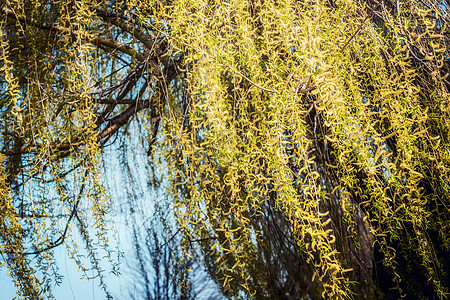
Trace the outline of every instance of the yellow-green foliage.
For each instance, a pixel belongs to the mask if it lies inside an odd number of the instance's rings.
[[[7,159],[0,166],[7,174],[0,173],[1,216],[0,249],[23,296],[35,299],[47,277],[38,281],[24,251],[39,253],[39,268],[47,272],[52,248],[58,238],[67,239],[66,230],[76,221],[94,266],[98,268],[96,244],[106,245],[104,216],[109,208],[101,182],[100,151],[110,137],[137,115],[148,132],[147,140],[165,157],[171,185],[170,194],[187,256],[200,250],[208,270],[227,295],[236,298],[262,298],[278,296],[273,283],[291,275],[286,269],[276,272],[270,268],[280,259],[270,252],[285,242],[301,268],[294,297],[348,299],[365,290],[367,298],[384,297],[389,288],[396,288],[399,296],[419,297],[423,287],[440,297],[448,297],[449,211],[450,124],[449,119],[449,37],[445,4],[437,1],[363,1],[355,0],[301,1],[219,0],[127,1],[14,1],[1,5],[1,42],[0,147]],[[85,220],[93,216],[99,241],[91,240]],[[394,282],[386,288],[371,272],[382,270]],[[71,250],[77,262],[82,264],[74,246]],[[10,200],[20,191],[22,200]],[[416,267],[418,279],[410,278]],[[268,278],[277,273],[281,278]]]
[[[307,264],[313,265],[312,281],[321,285],[322,297],[341,298],[350,297],[352,288],[348,273],[352,271],[341,246],[336,246],[336,236],[341,235],[339,244],[346,244],[336,223],[345,222],[349,228],[356,217],[361,215],[376,244],[384,254],[384,264],[390,268],[399,283],[402,279],[402,273],[396,270],[398,263],[392,243],[399,243],[416,254],[439,295],[449,295],[441,274],[443,270],[427,231],[438,232],[441,247],[449,250],[448,195],[448,95],[441,70],[448,56],[441,28],[436,29],[437,12],[432,13],[414,1],[403,1],[397,15],[388,13],[383,6],[353,1],[336,1],[332,7],[328,1],[181,1],[173,1],[170,22],[173,46],[185,53],[186,83],[189,87],[189,108],[166,118],[165,143],[174,183],[173,195],[179,223],[188,240],[207,239],[205,254],[214,256],[217,275],[225,290],[236,296],[241,289],[254,296],[257,284],[250,277],[259,233],[251,219],[261,213],[260,206],[274,196],[277,209],[283,211]],[[410,47],[417,47],[425,54],[426,67],[412,64]],[[381,29],[371,21],[380,15],[386,20]],[[424,74],[425,67],[433,70]]]
[[[1,225],[0,252],[21,296],[31,299],[40,299],[52,294],[50,290],[56,274],[51,249],[65,242],[68,250],[83,272],[88,269],[81,250],[71,238],[72,226],[77,227],[87,252],[94,262],[98,260],[96,247],[107,247],[104,214],[109,210],[108,199],[103,191],[100,158],[100,150],[97,142],[96,113],[96,104],[90,95],[93,77],[93,45],[82,41],[86,26],[90,25],[92,5],[84,2],[58,1],[46,5],[57,7],[58,11],[44,10],[39,1],[8,1],[1,5],[2,13],[0,28],[0,71],[3,91],[0,95],[0,126],[2,133],[0,145],[4,154],[0,163]],[[71,34],[60,34],[56,40],[52,33],[38,30],[33,24],[49,24],[58,17],[59,26],[70,26],[78,29]],[[94,225],[87,226],[89,218],[95,218]],[[14,18],[24,22],[13,25]],[[92,231],[88,237],[86,230]]]

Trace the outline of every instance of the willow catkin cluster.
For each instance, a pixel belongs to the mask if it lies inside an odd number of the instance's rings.
[[[257,269],[259,238],[265,238],[255,221],[269,202],[273,201],[276,210],[282,211],[306,265],[311,266],[309,276],[322,297],[341,298],[350,297],[353,289],[351,256],[364,246],[368,254],[375,245],[383,255],[383,264],[391,272],[401,295],[403,275],[397,257],[401,254],[419,260],[437,294],[448,294],[442,263],[449,248],[448,239],[447,183],[448,157],[447,85],[443,82],[447,49],[444,42],[443,28],[438,27],[439,11],[432,11],[415,2],[403,1],[396,11],[379,3],[303,1],[226,1],[182,1],[174,3],[174,14],[170,20],[173,36],[172,43],[185,54],[190,101],[187,108],[166,119],[166,154],[171,165],[174,204],[177,208],[178,221],[186,237],[186,248],[199,239],[205,255],[213,256],[213,272],[227,294],[238,296],[242,290],[248,295],[261,296],[268,283],[258,282],[258,272],[264,272],[264,265]],[[367,240],[358,240],[357,226],[365,227]],[[418,64],[411,55],[424,55],[425,64]],[[447,249],[437,255],[436,244]],[[429,232],[440,236],[432,242]],[[437,167],[444,176],[434,176]],[[346,237],[354,241],[349,247]]]
[[[52,285],[60,277],[54,263],[52,248],[66,243],[69,254],[85,273],[93,267],[98,270],[98,247],[107,248],[105,213],[110,209],[102,183],[100,149],[97,140],[96,116],[97,106],[91,95],[95,57],[93,45],[86,42],[85,35],[91,25],[93,3],[84,2],[56,1],[48,3],[21,1],[8,1],[1,5],[2,13],[0,37],[1,48],[0,61],[2,91],[0,95],[2,136],[0,144],[4,153],[2,160],[2,196],[2,209],[1,218],[3,223],[0,252],[21,298],[40,299],[51,295]],[[75,242],[72,238],[72,227],[77,227],[82,238]],[[95,225],[88,225],[90,217],[95,219]],[[91,261],[82,258],[87,254]]]
[[[448,182],[449,153],[448,64],[448,21],[446,3],[437,1],[229,1],[6,1],[1,7],[0,35],[0,116],[2,168],[6,174],[0,182],[2,226],[0,250],[22,296],[37,299],[51,294],[51,279],[58,279],[50,250],[66,241],[75,225],[82,238],[88,259],[101,278],[99,246],[110,253],[106,237],[109,202],[102,184],[101,151],[118,135],[138,134],[127,127],[135,119],[144,129],[151,165],[167,166],[169,190],[186,257],[202,254],[207,271],[227,296],[238,298],[297,297],[311,298],[388,297],[391,290],[397,297],[447,296],[449,239]],[[88,270],[74,240],[68,248],[82,271]],[[29,267],[29,260],[36,255],[37,268]]]

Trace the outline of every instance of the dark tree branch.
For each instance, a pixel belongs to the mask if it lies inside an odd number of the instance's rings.
[[[66,240],[67,234],[71,221],[73,218],[77,213],[78,206],[80,202],[81,198],[83,192],[85,187],[84,181],[81,187],[77,198],[74,204],[71,212],[62,235],[56,240],[52,242],[50,242],[49,246],[46,247],[32,252],[27,252],[23,254],[27,255],[35,255],[52,249],[58,246],[63,244]],[[86,178],[87,177],[89,173],[89,169],[86,169],[84,174],[84,178]]]
[[[25,16],[18,16],[11,10],[5,7],[1,9],[2,14],[6,16],[16,20],[20,23],[24,23],[31,26],[41,29],[45,30],[58,32],[71,34],[80,33],[88,40],[97,45],[105,46],[106,47],[117,50],[134,58],[142,62],[143,62],[147,59],[143,54],[128,46],[122,43],[94,34],[89,34],[83,31],[79,31],[75,29],[65,27],[55,24],[44,23],[40,23],[35,20]]]
[[[151,51],[155,48],[156,41],[152,40],[149,36],[140,31],[136,26],[131,25],[127,22],[121,21],[124,20],[117,15],[98,9],[96,9],[96,14],[104,20],[114,25],[131,34],[143,44]]]

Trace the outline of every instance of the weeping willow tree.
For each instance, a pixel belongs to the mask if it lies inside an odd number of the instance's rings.
[[[37,299],[51,296],[51,285],[58,277],[52,254],[54,248],[63,244],[83,271],[94,269],[103,284],[103,274],[98,262],[104,256],[113,259],[107,238],[110,203],[102,174],[101,152],[117,138],[135,134],[129,123],[140,122],[151,166],[165,169],[170,187],[167,192],[177,224],[176,237],[187,259],[200,252],[207,270],[226,296],[233,298],[318,299],[325,298],[396,299],[400,297],[442,299],[449,296],[450,245],[449,176],[450,161],[449,66],[448,0],[261,1],[257,0],[203,1],[125,1],[77,0],[43,1],[5,0],[0,3],[0,85],[0,157],[0,254],[22,298]],[[85,259],[73,235],[82,236]]]

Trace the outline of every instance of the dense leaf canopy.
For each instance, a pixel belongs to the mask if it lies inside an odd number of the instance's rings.
[[[198,0],[142,1],[61,0],[57,1],[5,0],[0,3],[0,252],[22,298],[39,299],[51,295],[52,280],[56,278],[51,250],[64,243],[82,270],[94,268],[102,279],[98,261],[105,255],[112,259],[107,237],[110,202],[102,174],[102,151],[118,137],[137,135],[129,124],[139,121],[151,164],[166,170],[170,198],[185,259],[200,251],[208,271],[226,296],[238,298],[312,299],[331,298],[444,298],[449,296],[450,244],[450,123],[449,88],[449,4],[447,0],[357,0],[271,1],[253,0],[205,1]],[[88,254],[85,259],[73,239],[73,227],[77,228]]]

